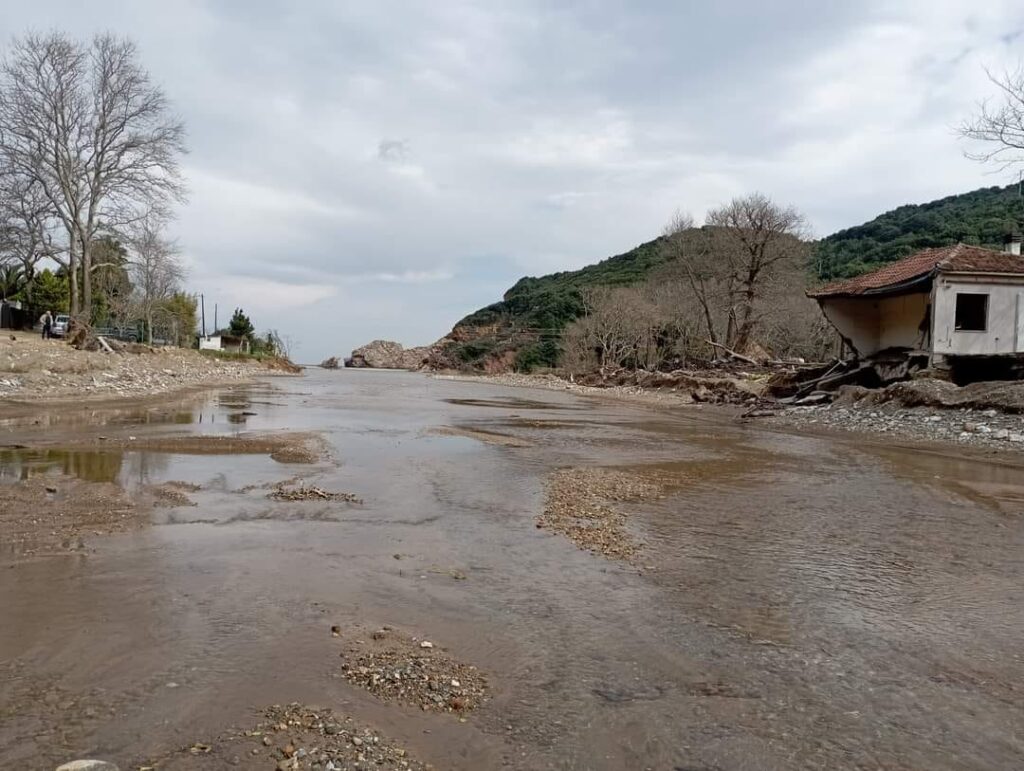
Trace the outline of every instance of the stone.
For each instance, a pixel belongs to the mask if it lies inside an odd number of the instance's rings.
[[[994,434],[994,438],[1000,440],[1006,440],[1008,437],[1010,432],[1006,429],[998,429]]]
[[[1020,443],[1024,442],[1024,433],[1015,433],[1009,433],[1007,438],[1011,442],[1016,443]]]
[[[420,647],[424,649],[430,649],[434,647],[433,643],[429,641],[425,640],[420,643]]]
[[[119,771],[117,766],[108,762],[99,760],[83,759],[69,762],[56,767],[56,771]]]

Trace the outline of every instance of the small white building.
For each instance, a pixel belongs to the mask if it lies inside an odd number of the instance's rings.
[[[248,338],[243,337],[239,337],[218,334],[218,335],[198,335],[198,348],[201,350],[210,350],[227,352],[232,353],[248,353],[250,349]]]
[[[889,351],[902,351],[909,355],[927,356],[929,365],[943,365],[962,357],[1024,357],[1024,264],[1020,239],[1012,239],[1004,252],[961,244],[944,248],[926,249],[864,275],[831,283],[809,293],[858,359],[864,359]]]

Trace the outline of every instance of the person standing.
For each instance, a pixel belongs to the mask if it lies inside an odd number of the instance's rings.
[[[45,311],[41,318],[42,330],[42,339],[50,339],[53,320],[53,314],[49,311]]]

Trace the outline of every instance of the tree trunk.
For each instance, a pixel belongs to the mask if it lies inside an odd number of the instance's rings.
[[[78,261],[76,244],[76,240],[73,233],[69,239],[68,258],[69,294],[69,313],[74,316],[78,316],[80,309],[80,302],[78,280]]]
[[[146,320],[147,322],[147,341],[150,346],[154,345],[153,344],[153,328],[152,313],[148,311]]]
[[[81,258],[83,270],[82,273],[82,306],[81,311],[86,318],[87,322],[91,323],[92,297],[91,264],[91,252],[89,240],[83,236],[82,241]]]

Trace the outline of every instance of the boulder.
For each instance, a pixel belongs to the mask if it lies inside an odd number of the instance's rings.
[[[118,767],[111,763],[105,761],[84,759],[69,762],[56,767],[56,771],[118,771]]]
[[[392,341],[376,340],[353,351],[350,359],[346,360],[346,366],[385,369],[396,369],[417,370],[425,366],[434,346],[425,346],[406,349],[400,344]]]

